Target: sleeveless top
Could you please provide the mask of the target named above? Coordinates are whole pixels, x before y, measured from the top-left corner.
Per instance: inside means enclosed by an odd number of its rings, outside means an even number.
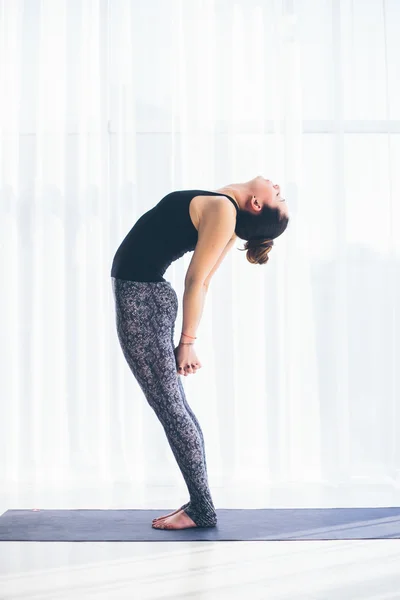
[[[130,230],[118,248],[113,259],[111,271],[111,277],[134,281],[147,282],[165,282],[163,275],[171,263],[187,252],[195,249],[198,237],[198,233],[190,218],[189,209],[190,202],[196,195],[206,195],[225,196],[231,200],[238,212],[238,208],[235,201],[228,195],[220,193],[201,190],[178,190],[168,194],[159,201],[157,205],[150,209],[139,218]]]

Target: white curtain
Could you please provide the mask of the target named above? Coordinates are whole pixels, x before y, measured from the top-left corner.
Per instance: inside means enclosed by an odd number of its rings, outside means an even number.
[[[110,272],[114,252],[135,221],[170,191],[180,189],[213,189],[261,174],[281,184],[292,217],[287,230],[276,242],[266,266],[250,265],[242,252],[233,248],[213,278],[198,332],[197,350],[204,368],[182,380],[189,401],[204,431],[210,486],[304,482],[347,483],[399,483],[400,466],[400,324],[399,313],[400,289],[400,2],[392,0],[0,0],[0,54],[1,356],[0,481],[45,483],[120,482],[184,486],[183,480],[160,424],[127,365],[117,339]],[[192,253],[188,253],[165,272],[180,298],[175,343],[181,332],[183,281]]]

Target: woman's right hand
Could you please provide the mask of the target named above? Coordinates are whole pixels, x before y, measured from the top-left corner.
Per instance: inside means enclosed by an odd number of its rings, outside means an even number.
[[[179,344],[174,351],[176,362],[177,369],[177,373],[185,376],[189,374],[195,374],[198,369],[202,367],[200,360],[199,360],[192,344]]]

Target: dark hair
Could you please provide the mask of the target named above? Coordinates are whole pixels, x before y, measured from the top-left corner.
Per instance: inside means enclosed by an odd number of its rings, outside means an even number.
[[[235,231],[236,235],[241,239],[246,240],[244,248],[239,249],[240,251],[247,250],[246,259],[253,264],[265,264],[269,259],[268,255],[271,249],[274,244],[273,240],[282,234],[286,229],[289,221],[289,217],[281,213],[279,207],[272,207],[264,205],[260,214],[256,215],[240,209],[237,216]]]

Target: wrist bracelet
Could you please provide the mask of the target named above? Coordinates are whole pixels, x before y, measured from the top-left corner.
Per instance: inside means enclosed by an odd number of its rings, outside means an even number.
[[[186,335],[185,336],[190,338],[193,339],[197,339],[197,337],[190,336],[182,332],[182,335]]]

